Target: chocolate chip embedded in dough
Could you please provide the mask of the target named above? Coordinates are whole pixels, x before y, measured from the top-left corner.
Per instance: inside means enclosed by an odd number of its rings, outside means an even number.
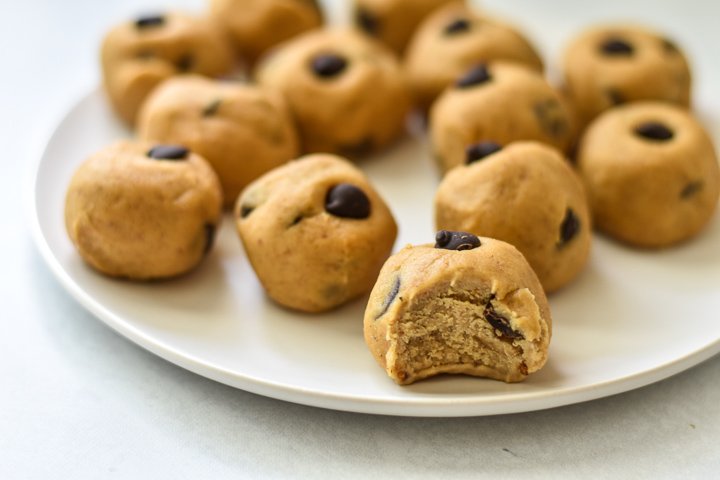
[[[577,236],[581,228],[580,220],[574,211],[568,207],[563,220],[560,226],[560,240],[558,243],[558,248],[562,248],[574,238]]]
[[[387,295],[383,302],[380,313],[375,316],[376,320],[384,315],[397,297],[401,285],[400,276],[398,275],[395,279],[392,286],[390,291]]]
[[[147,152],[148,157],[159,160],[184,160],[190,152],[186,147],[178,145],[156,145]]]
[[[660,142],[669,141],[674,137],[674,132],[667,126],[659,122],[647,122],[637,126],[634,131],[635,134],[647,140]]]
[[[634,52],[634,47],[627,41],[621,38],[614,37],[606,40],[601,44],[600,49],[603,54],[607,56],[631,56]]]
[[[436,241],[435,248],[460,251],[473,249],[481,246],[481,242],[477,236],[473,234],[465,232],[458,232],[454,231],[440,230],[435,237]]]
[[[253,212],[255,208],[254,206],[246,205],[242,205],[240,208],[240,217],[242,218],[246,218]]]
[[[452,36],[463,33],[468,32],[471,28],[471,23],[467,19],[463,18],[457,18],[450,23],[444,28],[443,33],[447,36]]]
[[[362,219],[369,217],[371,212],[371,208],[370,201],[366,194],[359,188],[351,184],[345,183],[341,183],[330,188],[327,193],[325,201],[325,210],[332,215],[343,218]]]
[[[347,68],[348,62],[344,57],[334,54],[321,54],[314,57],[311,62],[311,68],[316,75],[323,78],[329,78],[334,77],[342,73]]]
[[[222,103],[221,99],[218,98],[213,100],[205,106],[202,112],[203,117],[209,117],[215,115],[218,111]]]
[[[165,24],[165,17],[162,15],[155,14],[153,15],[145,15],[137,18],[134,23],[137,29],[143,29],[161,26]]]
[[[680,195],[681,199],[688,199],[701,191],[704,185],[702,181],[691,181],[683,188]]]
[[[520,339],[524,338],[523,334],[512,329],[509,320],[496,312],[490,303],[488,303],[485,308],[483,313],[487,321],[496,331],[500,332],[500,336],[509,339]]]
[[[503,146],[491,141],[483,141],[471,145],[466,148],[466,164],[471,164],[501,150]]]
[[[474,67],[463,76],[457,80],[455,84],[457,88],[467,88],[482,84],[493,80],[486,64],[481,64]]]

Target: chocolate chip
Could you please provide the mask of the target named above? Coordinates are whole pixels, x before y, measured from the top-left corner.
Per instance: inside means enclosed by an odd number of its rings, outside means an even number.
[[[485,83],[491,80],[492,78],[486,64],[481,64],[474,67],[470,70],[462,77],[457,80],[455,84],[457,88],[466,88]]]
[[[147,152],[147,156],[154,159],[163,160],[184,160],[189,153],[188,149],[179,145],[156,145]]]
[[[574,238],[579,232],[581,228],[580,220],[573,210],[569,206],[566,210],[565,216],[560,226],[560,240],[557,244],[558,248],[562,248]]]
[[[648,140],[662,142],[670,140],[674,137],[674,132],[662,123],[656,122],[646,122],[636,127],[634,131],[635,134]]]
[[[153,27],[162,26],[165,22],[165,17],[162,15],[146,15],[138,18],[134,21],[136,29],[143,29]]]
[[[481,242],[477,236],[473,234],[465,232],[458,232],[454,231],[440,230],[435,237],[436,241],[435,248],[460,251],[473,249],[481,246]]]
[[[254,211],[255,207],[253,206],[246,205],[242,205],[240,209],[240,216],[241,218],[245,218],[247,217]]]
[[[487,321],[495,330],[500,332],[500,336],[509,339],[520,339],[524,338],[523,334],[512,329],[509,320],[496,312],[489,302],[485,307],[485,308],[483,313]]]
[[[346,68],[348,63],[346,59],[340,56],[333,54],[322,54],[314,57],[311,63],[311,67],[315,74],[320,77],[327,78],[333,77],[343,72]]]
[[[370,201],[365,193],[359,188],[351,184],[345,183],[341,183],[330,188],[327,193],[325,201],[325,210],[329,213],[336,216],[344,218],[363,219],[369,217],[371,212],[371,208]]]
[[[216,230],[216,225],[208,223],[204,225],[205,233],[205,238],[206,240],[204,249],[203,254],[206,255],[209,253],[214,243]]]
[[[191,54],[184,55],[177,61],[176,66],[177,70],[181,72],[187,72],[191,70],[194,64],[194,59]]]
[[[297,225],[303,220],[304,216],[301,214],[299,214],[293,219],[291,223],[288,227],[289,228]]]
[[[392,286],[390,291],[387,295],[383,302],[380,313],[376,315],[375,319],[382,317],[386,313],[390,306],[396,298],[398,294],[400,289],[401,283],[399,275],[395,279]]]
[[[611,38],[602,43],[601,48],[601,52],[606,55],[611,56],[631,56],[634,52],[634,47],[629,43],[623,39],[615,37],[616,38]]]
[[[477,143],[471,145],[466,148],[466,164],[470,164],[476,161],[483,159],[488,156],[501,150],[502,146],[494,142],[488,141],[485,141]]]
[[[569,128],[566,116],[565,111],[559,101],[553,98],[551,98],[538,102],[533,106],[533,110],[538,121],[542,129],[551,137],[558,138],[566,134]]]
[[[219,109],[222,102],[222,100],[218,98],[212,101],[206,105],[201,114],[205,117],[207,117],[215,115]]]
[[[356,9],[354,17],[356,24],[364,31],[369,35],[376,36],[379,32],[380,23],[378,18],[374,15],[364,8],[361,7]]]
[[[462,18],[458,18],[449,23],[445,28],[443,33],[448,36],[457,34],[464,33],[470,30],[471,26],[470,22],[466,19]]]
[[[681,199],[687,199],[693,196],[702,190],[703,186],[703,181],[692,181],[687,184],[680,193]]]

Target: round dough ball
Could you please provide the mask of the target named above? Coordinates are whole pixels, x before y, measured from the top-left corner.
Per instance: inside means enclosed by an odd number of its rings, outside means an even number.
[[[381,148],[397,138],[403,131],[405,118],[409,108],[409,100],[399,67],[392,54],[379,44],[352,30],[317,30],[300,36],[278,47],[273,54],[260,64],[256,75],[260,84],[278,89],[283,92],[296,119],[304,152],[327,152],[355,156]]]
[[[219,177],[223,189],[226,206],[232,206],[243,188],[264,173],[296,157],[299,152],[299,144],[294,124],[286,104],[279,92],[247,84],[231,82],[219,82],[197,76],[185,76],[168,80],[156,89],[144,104],[138,122],[139,134],[141,138],[158,142],[184,145],[207,159]]]
[[[516,64],[496,62],[487,65],[482,64],[470,70],[441,96],[433,106],[430,115],[430,133],[435,156],[443,171],[464,163],[468,147],[479,142],[488,141],[503,145],[520,140],[534,140],[553,146],[562,151],[568,151],[574,135],[570,114],[559,94],[536,72]]]
[[[543,69],[542,61],[532,45],[513,27],[496,19],[479,14],[460,3],[454,3],[433,13],[421,24],[408,47],[404,67],[416,104],[425,111],[449,84],[450,85],[471,68],[481,63],[497,61],[515,62],[541,73]]]
[[[215,230],[221,219],[222,194],[216,175],[204,159],[182,147],[157,145],[146,142],[121,141],[94,154],[77,169],[68,188],[65,207],[65,223],[68,234],[83,259],[97,270],[110,276],[139,280],[157,279],[175,276],[191,270],[204,258],[212,246]]]
[[[210,0],[210,13],[213,19],[227,31],[236,49],[248,62],[253,63],[266,51],[277,44],[309,30],[320,27],[323,22],[323,16],[319,6],[315,0]]]
[[[107,33],[101,46],[101,59],[104,87],[114,109],[121,119],[129,125],[134,125],[138,111],[148,94],[161,82],[177,74],[194,73],[214,77],[227,74],[234,68],[235,62],[231,48],[224,37],[208,19],[188,16],[180,13],[169,13],[164,15],[146,16],[118,25]]]
[[[684,109],[663,102],[640,102],[614,108],[599,116],[588,128],[580,144],[578,154],[578,168],[585,183],[597,228],[623,242],[642,247],[664,247],[686,240],[698,234],[712,218],[717,206],[720,187],[720,176],[717,158],[710,138],[701,125]]]
[[[371,293],[364,317],[364,338],[373,356],[395,382],[404,385],[441,373],[464,374],[491,378],[508,382],[521,381],[529,374],[540,369],[546,363],[551,334],[552,320],[547,300],[537,277],[520,252],[511,245],[501,241],[460,232],[438,232],[436,245],[408,246],[387,260]]]
[[[659,34],[639,26],[609,25],[594,28],[581,35],[570,44],[563,59],[566,92],[582,124],[587,125],[592,119],[605,110],[619,104],[642,100],[661,100],[689,107],[691,94],[691,74],[685,57],[675,43]]]
[[[582,271],[588,261],[592,232],[588,203],[581,180],[568,163],[555,149],[536,142],[516,142],[498,151],[478,146],[469,150],[468,164],[455,167],[442,180],[435,197],[435,222],[438,229],[461,230],[502,240],[515,246],[525,257],[536,273],[546,292],[550,293],[569,283]]]
[[[371,288],[383,263],[388,256],[396,238],[397,227],[389,209],[362,172],[341,158],[325,154],[317,154],[304,157],[271,171],[247,187],[238,200],[236,210],[238,232],[248,257],[259,279],[270,297],[283,306],[307,312],[319,312],[329,310],[363,294]]]
[[[353,21],[354,25],[368,35],[377,39],[399,55],[403,53],[417,26],[432,12],[442,6],[458,0],[353,0]]]

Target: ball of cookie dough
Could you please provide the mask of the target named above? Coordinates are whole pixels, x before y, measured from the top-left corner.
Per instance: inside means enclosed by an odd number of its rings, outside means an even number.
[[[522,381],[529,374],[540,369],[546,362],[552,322],[547,299],[535,274],[521,253],[511,245],[501,241],[461,232],[439,231],[434,244],[408,246],[387,260],[371,293],[364,317],[364,338],[373,356],[395,382],[404,385],[441,373],[465,374],[512,382]]]
[[[481,63],[500,61],[515,62],[541,73],[543,69],[542,61],[531,44],[514,28],[498,20],[476,13],[460,3],[455,3],[435,12],[421,24],[408,47],[404,63],[404,67],[416,104],[425,111],[449,84],[450,85],[471,68]]]
[[[219,82],[197,76],[184,76],[167,80],[153,92],[143,106],[138,123],[140,138],[165,143],[175,143],[184,145],[207,159],[218,175],[223,188],[226,206],[232,206],[240,192],[245,186],[264,173],[296,157],[299,152],[299,144],[294,123],[286,104],[279,92],[247,84],[232,82]]]
[[[555,147],[565,152],[572,143],[573,131],[570,114],[559,94],[536,72],[516,64],[496,62],[489,64],[480,64],[467,72],[437,100],[430,113],[430,134],[435,156],[442,170],[446,171],[465,162],[467,148],[479,142],[489,141],[502,145],[519,140],[535,140]]]
[[[139,280],[167,278],[185,273],[200,263],[212,246],[215,230],[220,221],[222,199],[218,179],[208,163],[201,157],[180,146],[168,145],[157,145],[146,142],[121,141],[94,154],[77,169],[68,188],[65,206],[65,221],[67,232],[84,261],[99,271],[110,276]]]
[[[260,64],[256,74],[259,84],[279,89],[285,96],[296,119],[304,152],[324,152],[355,156],[375,150],[387,145],[403,132],[404,122],[410,104],[403,77],[394,56],[379,44],[352,30],[317,30],[300,36],[278,47],[273,54]]]
[[[208,19],[188,16],[180,13],[170,13],[162,15],[144,16],[117,26],[108,32],[103,41],[101,52],[101,59],[104,87],[114,109],[123,121],[132,126],[135,122],[137,113],[146,96],[161,82],[175,75],[187,73],[195,73],[213,77],[227,74],[233,69],[235,62],[231,47],[224,37]]]
[[[685,56],[673,41],[657,33],[641,27],[616,25],[598,27],[584,33],[572,42],[566,51],[563,62],[565,90],[581,122],[585,125],[604,110],[622,103],[644,100],[657,100],[670,102],[686,107],[690,105],[691,89],[691,75]]]
[[[210,13],[213,19],[227,31],[236,49],[246,61],[253,63],[266,51],[277,44],[309,30],[320,27],[323,22],[323,16],[316,0],[210,0]]]
[[[461,230],[502,240],[515,246],[525,257],[534,270],[547,293],[557,290],[571,281],[582,271],[588,260],[592,231],[588,204],[581,180],[561,154],[551,147],[535,142],[515,142],[503,148],[491,142],[482,142],[467,148],[466,164],[450,170],[440,184],[435,197],[435,222],[438,229]]]
[[[718,162],[711,139],[698,121],[682,108],[661,102],[639,102],[614,108],[602,114],[589,126],[580,143],[577,159],[579,170],[586,186],[597,228],[615,238],[632,245],[643,247],[665,247],[688,239],[699,233],[711,219],[717,207],[720,185]]]
[[[341,158],[325,154],[317,154],[304,157],[271,171],[246,188],[237,203],[236,212],[238,232],[254,270],[269,296],[283,306],[307,312],[319,312],[334,308],[370,290],[384,261],[388,257],[396,237],[397,227],[390,211],[363,173]]]
[[[402,54],[405,49],[417,26],[432,12],[442,6],[458,0],[353,0],[353,22],[355,26],[370,36],[376,38],[397,54]]]

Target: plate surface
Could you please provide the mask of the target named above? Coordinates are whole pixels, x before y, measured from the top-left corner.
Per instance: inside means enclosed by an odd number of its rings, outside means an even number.
[[[293,402],[334,409],[377,414],[428,416],[488,415],[542,409],[599,398],[652,383],[693,366],[720,351],[720,214],[701,237],[683,246],[659,252],[635,251],[596,235],[590,265],[575,283],[550,298],[555,330],[547,366],[522,383],[509,385],[496,381],[458,376],[443,376],[405,387],[396,386],[370,356],[362,338],[362,318],[366,297],[329,314],[312,316],[290,312],[274,305],[265,296],[243,252],[230,217],[224,219],[215,249],[201,267],[185,277],[161,283],[137,284],[105,278],[85,266],[71,245],[63,225],[64,197],[72,172],[88,156],[116,139],[131,136],[112,116],[100,91],[92,92],[76,104],[55,130],[38,165],[33,192],[36,240],[46,261],[68,292],[102,321],[132,341],[167,360],[203,376],[248,391]],[[425,243],[433,240],[432,201],[438,178],[423,139],[418,136],[403,141],[390,151],[359,163],[391,206],[401,228],[396,248],[408,243]]]

